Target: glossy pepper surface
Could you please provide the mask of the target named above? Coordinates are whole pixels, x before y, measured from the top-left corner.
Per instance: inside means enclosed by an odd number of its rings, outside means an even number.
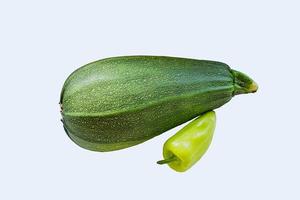
[[[167,164],[174,170],[179,172],[183,172],[187,170],[195,164],[204,154],[207,150],[212,140],[213,134],[215,129],[216,121],[216,116],[214,111],[209,111],[200,116],[191,122],[178,132],[166,141],[163,148],[163,152],[164,160],[158,161],[157,164]]]

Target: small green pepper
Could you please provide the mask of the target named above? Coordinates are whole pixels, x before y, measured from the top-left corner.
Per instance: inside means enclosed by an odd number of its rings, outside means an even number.
[[[167,164],[174,170],[179,172],[183,172],[187,170],[197,162],[204,154],[207,150],[212,140],[216,122],[216,116],[214,111],[209,111],[200,116],[187,125],[182,129],[166,141],[163,148],[163,153],[164,159],[157,162],[159,164]]]

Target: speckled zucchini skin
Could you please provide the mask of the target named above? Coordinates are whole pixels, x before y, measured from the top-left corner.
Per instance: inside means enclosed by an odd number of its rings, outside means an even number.
[[[90,63],[74,71],[66,80],[61,93],[60,101],[64,127],[70,138],[81,147],[96,151],[111,151],[126,148],[143,142],[168,130],[190,120],[204,112],[218,108],[230,100],[235,93],[235,83],[234,76],[228,65],[220,62],[169,57],[147,56],[129,56],[109,58]]]

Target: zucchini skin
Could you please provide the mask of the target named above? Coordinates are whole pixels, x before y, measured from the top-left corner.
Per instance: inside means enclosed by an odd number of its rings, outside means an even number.
[[[60,99],[62,119],[66,132],[75,143],[84,148],[95,151],[111,151],[126,148],[143,142],[192,119],[207,111],[216,109],[229,101],[235,93],[235,80],[232,71],[228,65],[220,62],[160,56],[127,56],[109,58],[90,63],[74,71],[66,80],[62,90]]]

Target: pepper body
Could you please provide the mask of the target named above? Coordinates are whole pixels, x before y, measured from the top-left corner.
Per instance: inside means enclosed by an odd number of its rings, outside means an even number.
[[[204,155],[212,141],[213,135],[215,129],[216,121],[216,116],[214,111],[210,111],[200,116],[191,122],[174,135],[167,140],[164,145],[163,150],[163,155],[166,160],[158,161],[158,164],[163,164],[167,163],[174,171],[183,172],[187,170],[191,167]]]

